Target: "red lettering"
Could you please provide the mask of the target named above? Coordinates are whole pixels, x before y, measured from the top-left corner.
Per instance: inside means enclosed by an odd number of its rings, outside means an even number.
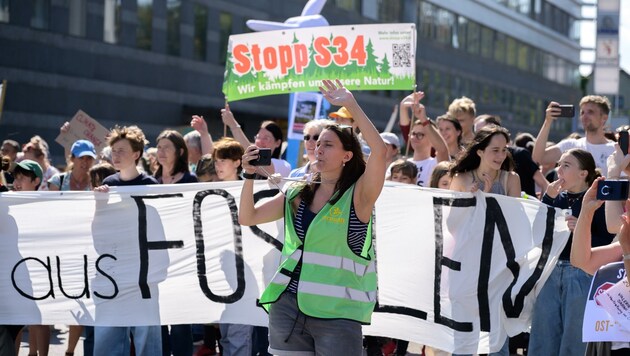
[[[318,66],[322,67],[326,67],[330,65],[332,58],[330,50],[329,51],[328,46],[330,46],[330,41],[325,37],[319,37],[314,40],[314,50],[317,54],[314,56],[314,60]]]
[[[251,51],[253,60],[254,62],[254,69],[258,72],[259,72],[263,69],[260,60],[260,49],[258,45],[254,44]]]
[[[282,75],[286,75],[288,71],[288,69],[293,67],[293,61],[291,49],[291,46],[287,45],[282,45],[278,47],[280,68],[280,71]]]
[[[308,64],[308,53],[306,45],[302,44],[295,44],[294,46],[295,60],[295,71],[298,75],[303,73],[303,68],[305,68]]]
[[[263,58],[265,69],[272,70],[277,66],[278,62],[275,49],[272,47],[268,47],[263,49]]]
[[[235,61],[234,69],[237,73],[241,75],[245,74],[249,72],[251,68],[251,63],[249,59],[246,55],[249,51],[246,45],[239,44],[239,45],[234,46],[232,54]]]
[[[349,60],[349,56],[347,52],[347,45],[348,45],[346,37],[334,37],[333,40],[333,44],[337,49],[337,53],[333,57],[334,62],[339,66],[345,66]]]
[[[352,60],[356,61],[356,64],[360,66],[365,66],[366,62],[367,55],[364,44],[364,39],[363,35],[359,35],[356,39],[351,50],[350,57]]]

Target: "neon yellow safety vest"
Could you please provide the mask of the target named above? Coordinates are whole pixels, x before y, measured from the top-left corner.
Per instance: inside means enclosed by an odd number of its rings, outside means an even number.
[[[294,188],[289,189],[285,203],[285,239],[282,254],[282,261],[277,272],[261,297],[259,303],[268,311],[271,304],[277,301],[288,286],[293,272],[301,258],[302,266],[298,279],[297,300],[299,310],[309,316],[327,319],[335,319],[340,318],[353,320],[369,325],[376,300],[377,279],[374,261],[374,252],[372,244],[372,219],[368,222],[367,237],[360,257],[349,248],[348,241],[349,218],[354,188],[352,185],[334,205],[327,203],[314,218],[306,232],[303,244],[295,231],[292,201],[301,190]]]

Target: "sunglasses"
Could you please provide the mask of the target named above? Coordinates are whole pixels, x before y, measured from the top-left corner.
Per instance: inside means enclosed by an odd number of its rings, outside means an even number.
[[[319,134],[313,135],[312,136],[307,134],[308,135],[304,135],[304,141],[308,141],[312,139],[311,138],[315,141],[317,141],[319,137]]]
[[[338,125],[339,129],[348,134],[352,134],[353,132],[353,127],[350,125]]]

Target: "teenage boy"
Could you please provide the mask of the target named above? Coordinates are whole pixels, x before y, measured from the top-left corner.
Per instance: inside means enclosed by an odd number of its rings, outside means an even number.
[[[147,142],[144,134],[140,128],[136,126],[120,127],[116,126],[110,133],[108,144],[111,148],[113,165],[118,172],[105,178],[102,186],[97,187],[94,191],[109,192],[109,186],[124,186],[158,184],[157,180],[143,172],[138,171],[137,166]],[[135,355],[140,356],[162,355],[161,325],[154,326],[112,327],[97,326],[94,329],[94,356],[128,356],[130,352],[129,334],[133,334],[133,339],[135,350]]]
[[[19,162],[16,165],[13,172],[14,179],[13,184],[14,191],[37,191],[39,188],[43,178],[43,172],[40,165],[35,161],[26,159]]]

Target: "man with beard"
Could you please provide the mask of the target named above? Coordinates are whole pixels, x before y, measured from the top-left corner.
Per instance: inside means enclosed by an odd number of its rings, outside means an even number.
[[[589,95],[582,98],[579,105],[580,109],[580,120],[585,132],[585,137],[578,139],[567,139],[563,140],[557,144],[546,148],[546,143],[548,140],[552,124],[556,120],[560,114],[559,103],[552,101],[547,108],[544,122],[535,142],[532,158],[537,162],[542,165],[558,161],[563,153],[573,148],[580,148],[586,150],[592,154],[598,168],[605,174],[607,171],[607,159],[614,151],[614,142],[609,140],[605,136],[605,124],[608,118],[611,106],[610,101],[604,96]]]

